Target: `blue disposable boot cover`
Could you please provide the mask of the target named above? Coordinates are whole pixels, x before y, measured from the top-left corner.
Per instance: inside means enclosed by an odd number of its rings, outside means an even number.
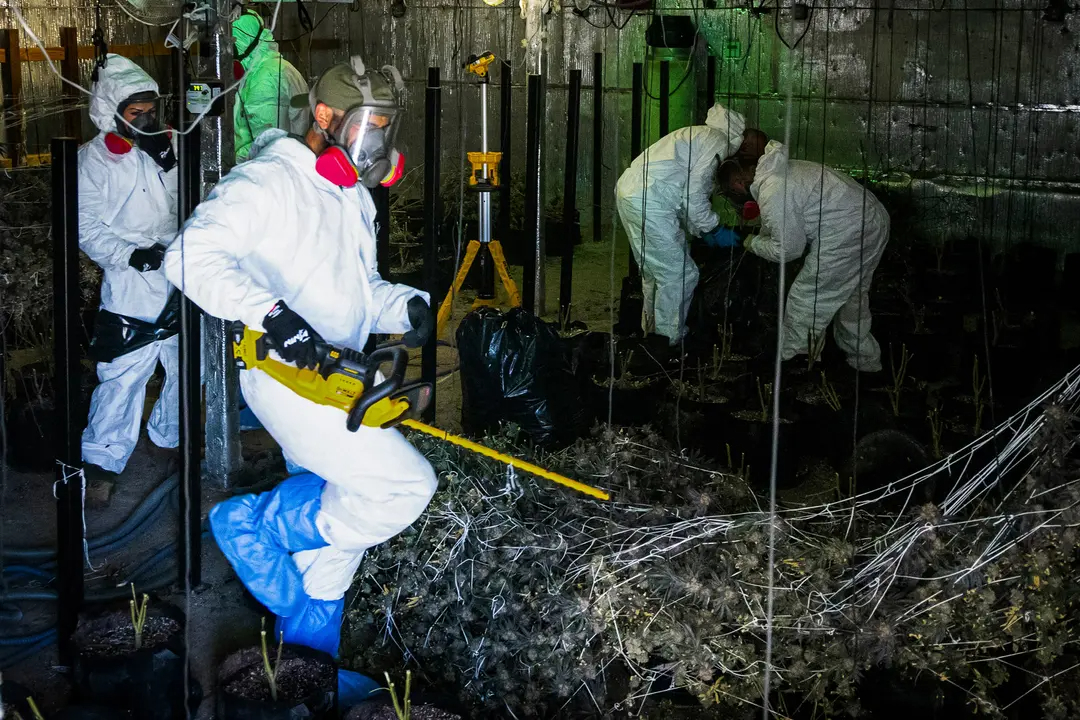
[[[328,545],[319,532],[315,520],[321,506],[321,494],[325,483],[320,477],[310,473],[289,478],[268,492],[239,496],[225,501],[214,507],[209,516],[211,529],[217,543],[244,585],[254,597],[277,616],[290,617],[306,611],[308,603],[313,602],[304,591],[302,576],[291,556],[293,552],[322,548]],[[336,633],[340,631],[340,608]]]
[[[338,654],[344,603],[344,597],[334,601],[318,600],[306,596],[306,602],[295,607],[293,612],[287,616],[279,615],[276,624],[276,634],[283,634],[285,642],[307,646],[327,653],[336,658]]]
[[[347,710],[354,706],[377,697],[384,689],[374,680],[359,673],[339,668],[338,677],[339,706],[343,714]]]

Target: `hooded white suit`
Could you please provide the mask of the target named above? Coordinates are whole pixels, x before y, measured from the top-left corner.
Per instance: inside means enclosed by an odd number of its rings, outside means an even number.
[[[710,204],[718,163],[735,153],[741,144],[746,122],[741,115],[716,104],[709,110],[705,125],[681,128],[665,136],[643,152],[621,176],[616,186],[616,207],[642,275],[644,302],[644,330],[666,336],[673,345],[686,333],[685,323],[691,299],[699,277],[698,269],[690,256],[684,232],[700,237],[716,228],[719,221]]]
[[[370,333],[402,333],[411,329],[406,305],[413,296],[428,297],[417,289],[384,281],[376,271],[375,206],[365,187],[340,188],[316,173],[316,157],[308,146],[278,129],[269,129],[256,140],[249,160],[233,168],[196,210],[166,254],[166,275],[209,315],[239,321],[261,332],[263,318],[281,298],[329,343],[361,350]],[[297,551],[292,558],[303,577],[303,592],[315,600],[339,602],[366,550],[396,535],[411,524],[426,507],[438,484],[431,466],[397,430],[365,427],[349,433],[344,412],[306,400],[258,369],[240,371],[240,384],[249,406],[290,459],[326,482],[314,523],[327,547]],[[227,502],[213,512],[212,521],[229,525]],[[256,596],[268,606],[274,599],[257,591]],[[246,517],[250,507],[233,508]]]
[[[788,262],[805,256],[803,267],[788,291],[785,309],[782,355],[784,361],[809,352],[810,341],[817,344],[831,321],[836,344],[846,353],[850,366],[870,373],[881,369],[880,348],[870,331],[869,291],[873,275],[889,237],[889,215],[874,195],[850,177],[817,163],[788,159],[787,147],[772,140],[759,160],[751,193],[760,206],[762,233],[746,240],[745,249],[767,260]]]
[[[149,155],[135,147],[123,154],[111,152],[104,141],[107,134],[116,132],[118,104],[137,93],[159,90],[156,82],[139,67],[125,57],[110,54],[91,93],[90,117],[101,133],[78,149],[79,248],[105,271],[101,291],[101,309],[152,323],[160,316],[172,289],[163,269],[141,272],[127,264],[136,249],[169,244],[176,233],[176,167],[166,173]],[[149,419],[148,434],[157,446],[171,448],[178,446],[179,414],[177,337],[173,336],[97,365],[99,383],[92,396],[88,426],[82,436],[82,459],[112,472],[122,472],[138,440],[147,383],[160,361],[166,370],[166,380]]]

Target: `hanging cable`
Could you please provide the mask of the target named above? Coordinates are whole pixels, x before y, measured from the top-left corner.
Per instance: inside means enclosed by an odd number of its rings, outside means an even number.
[[[98,82],[99,70],[107,66],[108,58],[108,47],[105,41],[101,21],[101,7],[100,0],[95,3],[95,28],[92,35],[92,43],[94,47],[94,52],[95,66],[90,78],[95,82]]]

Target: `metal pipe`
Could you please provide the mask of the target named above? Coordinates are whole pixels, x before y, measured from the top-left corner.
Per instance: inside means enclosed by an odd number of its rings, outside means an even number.
[[[643,63],[633,63],[631,113],[631,158],[636,159],[642,153],[643,96]],[[628,262],[629,266],[628,273],[630,277],[635,278],[639,276],[640,272],[639,268],[632,252],[630,252]]]
[[[505,248],[509,241],[511,222],[510,212],[511,194],[512,84],[511,67],[509,61],[502,61],[501,68],[500,150],[502,154],[500,164],[499,212],[496,236]]]
[[[582,73],[579,68],[570,71],[570,88],[567,98],[567,119],[566,162],[563,195],[563,248],[560,279],[560,325],[565,328],[569,325],[572,300],[572,271],[575,241],[574,229],[576,220],[577,165],[580,119],[580,101]]]
[[[201,310],[185,296],[181,302],[180,358],[180,411],[179,446],[180,451],[179,546],[185,549],[185,560],[178,563],[178,582],[181,587],[195,587],[201,583],[201,498],[202,483],[201,452],[204,429],[202,423],[202,400],[200,371],[202,336],[200,327]],[[203,125],[192,126],[187,133],[178,135],[177,207],[178,226],[181,230],[201,199],[202,191],[201,155]],[[187,64],[181,56],[177,64],[179,87],[185,88],[188,82]],[[182,101],[177,108],[177,126],[186,129],[191,124]],[[182,252],[184,239],[181,233],[180,240]]]
[[[81,413],[79,281],[77,140],[73,138],[54,138],[51,143],[52,163],[52,224],[53,252],[55,408],[58,437],[55,493],[57,500],[57,547],[59,599],[57,629],[63,661],[70,662],[72,654],[68,642],[77,625],[79,611],[84,600],[83,565],[85,531],[83,513],[83,484],[80,436],[86,417]]]
[[[670,62],[665,60],[660,63],[659,96],[659,137],[665,137],[669,132],[670,96]]]
[[[226,320],[207,316],[203,321],[205,368],[205,395],[206,409],[205,442],[206,476],[217,486],[229,489],[242,464],[239,439],[239,412],[240,400],[238,372],[233,359],[230,326]],[[204,117],[201,123],[201,193],[198,198],[205,198],[228,169],[234,158],[233,126],[232,121],[236,93],[225,93],[221,115]],[[214,79],[229,85],[232,81],[233,42],[228,18],[233,4],[230,0],[215,0],[206,26],[212,29],[209,36],[200,38],[200,54],[192,58],[196,64],[199,79]]]
[[[441,98],[440,72],[438,67],[429,67],[425,109],[425,166],[424,187],[425,243],[424,284],[432,299],[440,297],[438,278],[438,257],[440,208]],[[426,420],[434,420],[436,410],[436,398],[435,385],[437,369],[437,333],[433,333],[422,350],[422,380],[432,383],[433,389],[430,403],[424,415]]]
[[[535,314],[542,312],[543,302],[541,296],[543,288],[537,277],[544,267],[544,249],[541,244],[540,163],[543,116],[543,88],[541,75],[530,74],[528,78],[526,171],[525,188],[525,215],[523,223],[523,234],[525,245],[522,301],[524,309],[528,312]]]
[[[603,53],[594,53],[593,88],[593,156],[592,160],[593,176],[593,227],[592,236],[594,240],[601,240],[602,230],[603,166],[602,162],[603,138]]]

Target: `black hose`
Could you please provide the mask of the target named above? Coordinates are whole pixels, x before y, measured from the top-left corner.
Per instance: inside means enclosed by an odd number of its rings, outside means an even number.
[[[114,550],[133,538],[136,530],[140,530],[163,504],[166,497],[179,486],[179,474],[174,474],[151,492],[136,508],[131,515],[114,528],[99,536],[87,540],[91,551]],[[55,562],[56,551],[54,547],[24,548],[5,546],[2,557],[6,561],[37,562]]]

